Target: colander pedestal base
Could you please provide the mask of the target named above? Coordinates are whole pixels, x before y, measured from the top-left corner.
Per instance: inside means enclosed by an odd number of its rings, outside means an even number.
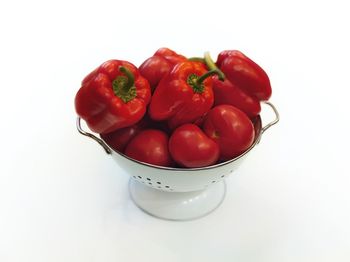
[[[129,189],[131,197],[135,204],[141,209],[147,213],[158,218],[170,220],[189,220],[202,217],[208,214],[217,208],[222,202],[225,196],[226,190],[226,186],[224,180],[216,183],[208,187],[206,190],[189,192],[168,192],[159,190],[146,186],[130,178],[129,185]]]

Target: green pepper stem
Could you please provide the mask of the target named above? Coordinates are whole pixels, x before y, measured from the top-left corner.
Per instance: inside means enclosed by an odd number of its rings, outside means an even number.
[[[125,74],[127,78],[127,82],[123,87],[124,91],[128,92],[130,88],[131,88],[135,85],[134,84],[135,79],[133,73],[127,68],[123,66],[120,66],[119,69],[120,72]]]
[[[209,52],[205,52],[204,55],[204,60],[208,68],[212,71],[212,70],[216,70],[217,72],[217,73],[219,80],[223,81],[225,80],[225,76],[223,72],[218,68],[213,60],[210,55]]]
[[[216,74],[218,75],[219,73],[217,69],[212,69],[214,70],[211,70],[200,76],[196,81],[196,85],[201,86],[199,85],[203,85],[202,84],[207,77],[208,79],[208,77],[213,75]]]
[[[120,75],[116,77],[117,78],[112,81],[112,86],[114,94],[126,103],[130,101],[135,98],[137,94],[136,89],[135,85],[134,87],[135,78],[132,72],[127,68],[123,66],[119,66],[119,71],[125,75]]]

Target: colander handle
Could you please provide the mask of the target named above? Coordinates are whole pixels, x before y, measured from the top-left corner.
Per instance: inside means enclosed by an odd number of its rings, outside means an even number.
[[[280,118],[279,114],[276,108],[272,103],[267,101],[265,101],[261,102],[269,106],[273,111],[275,115],[275,119],[269,123],[262,127],[259,139],[258,140],[258,144],[260,141],[261,137],[264,132],[272,126],[279,122]]]
[[[101,139],[92,134],[87,132],[82,129],[81,124],[81,118],[79,117],[77,117],[76,124],[77,129],[79,132],[81,134],[90,138],[91,138],[101,145],[108,155],[112,153],[112,151],[105,142]]]

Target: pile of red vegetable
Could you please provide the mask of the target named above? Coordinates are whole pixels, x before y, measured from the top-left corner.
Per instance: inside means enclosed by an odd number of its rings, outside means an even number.
[[[139,68],[129,62],[121,60],[108,60],[84,78],[75,99],[75,106],[77,114],[84,119],[91,130],[100,134],[107,144],[115,150],[137,160],[160,166],[181,167],[199,167],[208,166],[231,159],[241,154],[252,145],[255,135],[252,119],[260,114],[260,101],[268,100],[271,95],[270,81],[264,70],[240,51],[221,51],[215,64],[207,52],[203,58],[187,58],[167,48],[160,48],[154,55],[143,62]]]

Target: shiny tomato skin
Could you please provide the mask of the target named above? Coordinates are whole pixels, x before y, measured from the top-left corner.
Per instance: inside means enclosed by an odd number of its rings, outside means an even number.
[[[205,134],[197,125],[191,124],[184,124],[176,129],[173,133],[169,141],[169,150],[171,155],[175,162],[181,166],[190,168],[199,167],[209,166],[215,164],[219,157],[219,149],[218,145]]]
[[[170,156],[168,148],[168,135],[164,132],[159,130],[153,129],[148,129],[142,131],[133,138],[128,144],[125,150],[125,155],[137,160],[147,163],[160,166],[171,166],[173,162]]]
[[[225,161],[233,158],[241,154],[251,146],[254,140],[255,133],[253,124],[246,114],[237,108],[230,105],[219,105],[210,110],[203,125],[204,132],[219,145],[220,151],[220,159]]]

